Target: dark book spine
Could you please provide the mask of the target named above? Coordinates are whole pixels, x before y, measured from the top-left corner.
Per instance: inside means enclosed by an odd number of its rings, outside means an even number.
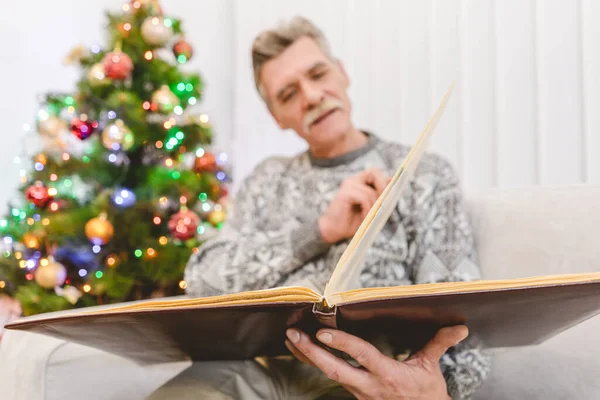
[[[314,303],[312,311],[318,321],[323,325],[329,328],[337,329],[337,307],[335,306],[331,307],[326,305],[325,303],[320,302],[318,303]]]

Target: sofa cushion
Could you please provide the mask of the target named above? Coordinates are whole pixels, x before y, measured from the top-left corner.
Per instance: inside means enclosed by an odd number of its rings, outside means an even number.
[[[588,185],[573,186],[496,189],[470,195],[467,200],[474,225],[482,272],[484,279],[502,279],[519,277],[600,271],[600,242],[598,235],[600,224],[600,187]],[[537,346],[494,350],[495,355],[491,375],[477,395],[478,399],[600,399],[600,380],[596,379],[600,367],[600,316],[596,316],[560,334]]]

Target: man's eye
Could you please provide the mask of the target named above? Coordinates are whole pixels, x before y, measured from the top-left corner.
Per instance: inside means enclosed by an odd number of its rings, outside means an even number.
[[[324,71],[316,73],[313,76],[314,79],[317,80],[321,78],[326,75],[326,72]]]
[[[292,91],[287,93],[282,97],[283,102],[287,102],[288,101],[295,95],[295,91]]]

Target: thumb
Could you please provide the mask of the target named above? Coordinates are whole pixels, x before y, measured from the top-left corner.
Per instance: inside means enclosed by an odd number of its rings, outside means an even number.
[[[459,326],[445,327],[439,330],[436,335],[414,356],[424,358],[433,363],[439,363],[440,358],[444,355],[449,348],[454,346],[461,342],[468,336],[469,332],[467,327],[463,325],[457,325]]]

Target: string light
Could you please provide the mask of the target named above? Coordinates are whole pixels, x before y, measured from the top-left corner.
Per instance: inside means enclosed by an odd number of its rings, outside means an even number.
[[[70,155],[68,153],[64,153],[62,154],[62,158],[64,161],[68,161],[70,159]]]
[[[197,103],[197,99],[195,97],[191,97],[188,99],[188,103],[191,105],[195,105]]]
[[[209,118],[208,115],[204,114],[201,114],[199,118],[201,122],[206,124],[207,123],[209,122]]]
[[[43,266],[47,266],[49,263],[48,259],[44,258],[40,260],[40,265]]]
[[[140,258],[143,254],[142,250],[138,249],[136,249],[134,253],[134,255],[138,258]]]
[[[56,188],[51,187],[51,188],[48,189],[48,195],[52,196],[56,196],[57,194],[58,193]]]
[[[0,289],[1,289],[5,288],[6,284],[4,281],[0,281]]]
[[[59,207],[58,203],[53,201],[50,205],[50,210],[52,211],[56,211],[60,208]]]
[[[181,106],[178,106],[174,107],[174,113],[177,115],[182,115],[183,113],[183,108]]]
[[[201,193],[200,193],[198,197],[200,201],[205,202],[208,198],[208,197],[207,193],[203,192]]]
[[[27,264],[25,260],[21,260],[19,263],[19,267],[22,269],[26,268]]]
[[[126,31],[130,31],[132,27],[132,25],[131,24],[127,22],[127,24],[126,22],[123,26],[123,29]]]
[[[149,50],[145,52],[144,57],[145,59],[149,61],[153,59],[153,52]]]
[[[35,221],[34,220],[34,219],[30,217],[30,218],[27,219],[27,224],[29,225],[33,225]]]
[[[83,291],[87,293],[89,293],[91,290],[91,286],[89,284],[85,284],[83,287]]]
[[[143,104],[143,109],[145,110],[149,110],[151,106],[150,102],[146,101]]]
[[[87,270],[83,269],[80,269],[78,272],[79,276],[81,277],[85,277],[87,274]]]
[[[115,256],[112,255],[107,258],[106,262],[109,267],[113,267],[115,266],[117,261]]]
[[[33,280],[34,277],[32,273],[29,273],[25,275],[26,279],[29,280]]]
[[[19,260],[22,258],[22,253],[20,252],[15,252],[15,257],[18,261]]]
[[[141,7],[141,3],[138,1],[134,1],[132,5],[134,7],[132,8],[139,9]]]
[[[45,219],[42,219],[42,223],[44,226],[48,226],[50,222],[51,221],[47,218],[43,218]]]
[[[152,248],[148,248],[147,251],[147,255],[152,258],[156,256],[156,251]]]
[[[162,141],[158,141],[155,143],[155,147],[159,149],[163,148],[163,143]]]
[[[173,160],[170,158],[169,158],[165,160],[165,165],[168,167],[172,167],[173,165]]]
[[[199,147],[196,151],[196,157],[203,157],[205,153],[204,149],[200,148]]]
[[[186,204],[188,200],[185,196],[181,196],[180,198],[180,202],[183,206],[184,205]]]
[[[50,175],[50,180],[54,182],[57,181],[58,177],[57,175],[53,173],[53,174]]]
[[[179,282],[179,286],[180,288],[185,290],[187,287],[187,283],[183,280]]]
[[[124,12],[128,12],[130,9],[130,8],[129,4],[123,4],[122,8]]]
[[[154,224],[159,225],[160,225],[162,221],[160,217],[156,216],[153,219]]]
[[[159,243],[164,246],[165,245],[166,245],[168,241],[167,237],[163,236],[162,235],[159,239]]]
[[[96,278],[100,279],[101,278],[103,277],[103,272],[101,271],[97,271],[95,274]]]

